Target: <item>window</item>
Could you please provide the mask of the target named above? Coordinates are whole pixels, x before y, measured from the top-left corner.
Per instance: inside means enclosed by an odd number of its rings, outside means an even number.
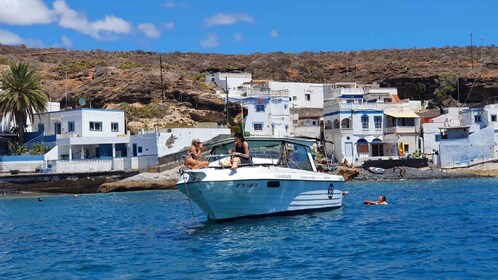
[[[288,131],[289,126],[287,125],[285,125],[285,130]]]
[[[375,129],[381,129],[382,127],[382,116],[374,116],[374,119]]]
[[[337,119],[335,119],[333,123],[333,128],[335,129],[339,129],[340,127],[340,121]]]
[[[142,146],[139,146],[137,150],[138,150],[138,153],[142,153],[143,151],[143,150]]]
[[[439,134],[435,134],[435,142],[440,142],[441,138],[441,135]]]
[[[119,123],[115,122],[112,122],[111,125],[111,131],[114,132],[118,132],[119,130]]]
[[[305,94],[305,99],[306,101],[310,101],[311,99],[311,94]]]
[[[56,122],[55,124],[54,122],[54,130],[55,134],[61,134],[61,124],[60,122]]]
[[[368,115],[365,114],[361,116],[362,128],[364,129],[368,129],[369,121]]]
[[[409,152],[409,145],[407,144],[404,145],[404,150],[405,154],[408,154]]]
[[[297,101],[297,96],[293,96],[292,99],[292,101]]]
[[[75,126],[74,121],[69,121],[68,124],[68,132],[74,132],[75,130]]]
[[[262,131],[263,129],[263,123],[253,123],[253,127],[254,131]]]
[[[325,126],[324,129],[327,130],[331,130],[332,128],[332,122],[329,120],[325,122]]]
[[[264,112],[265,110],[265,105],[263,104],[257,104],[256,107],[256,112]]]
[[[90,125],[90,131],[102,131],[102,122],[91,122],[89,123]]]
[[[284,105],[284,110],[286,110],[288,106],[286,105]]]
[[[481,115],[475,115],[474,118],[476,123],[478,123],[482,122],[482,120]]]
[[[495,114],[493,115],[491,115],[491,120],[492,122],[496,122],[497,120],[497,115]]]

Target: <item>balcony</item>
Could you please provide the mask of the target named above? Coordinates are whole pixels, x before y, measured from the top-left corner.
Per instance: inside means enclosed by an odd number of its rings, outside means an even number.
[[[419,133],[418,128],[414,126],[396,126],[392,127],[386,127],[384,132],[387,134],[398,133]]]

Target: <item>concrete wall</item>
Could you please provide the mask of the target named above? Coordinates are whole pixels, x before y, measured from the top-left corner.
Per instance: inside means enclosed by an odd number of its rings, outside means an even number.
[[[439,163],[442,168],[449,168],[464,167],[475,164],[496,159],[496,156],[494,142],[494,127],[488,127],[470,135],[468,139],[454,139],[441,141],[439,149]]]
[[[0,171],[7,172],[11,170],[16,170],[28,172],[34,172],[38,168],[43,168],[44,164],[44,155],[39,155],[35,156],[0,156]]]
[[[113,171],[113,159],[88,159],[86,160],[58,160],[52,162],[52,171],[58,173],[71,173],[100,172]]]

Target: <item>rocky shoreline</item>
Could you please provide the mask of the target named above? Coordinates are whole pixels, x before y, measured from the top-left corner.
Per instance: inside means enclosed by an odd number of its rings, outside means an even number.
[[[408,180],[438,179],[472,178],[480,177],[481,176],[471,173],[465,173],[445,172],[437,169],[425,168],[416,169],[418,168],[403,167],[404,171],[402,174],[399,170],[387,169],[384,174],[375,174],[363,169],[356,169],[360,173],[351,180],[354,181],[385,181]]]

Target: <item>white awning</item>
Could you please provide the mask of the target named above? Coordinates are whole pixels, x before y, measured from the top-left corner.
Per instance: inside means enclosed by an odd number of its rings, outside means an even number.
[[[383,113],[385,114],[393,117],[400,118],[419,118],[419,116],[413,112],[405,112],[391,111],[387,111]]]

